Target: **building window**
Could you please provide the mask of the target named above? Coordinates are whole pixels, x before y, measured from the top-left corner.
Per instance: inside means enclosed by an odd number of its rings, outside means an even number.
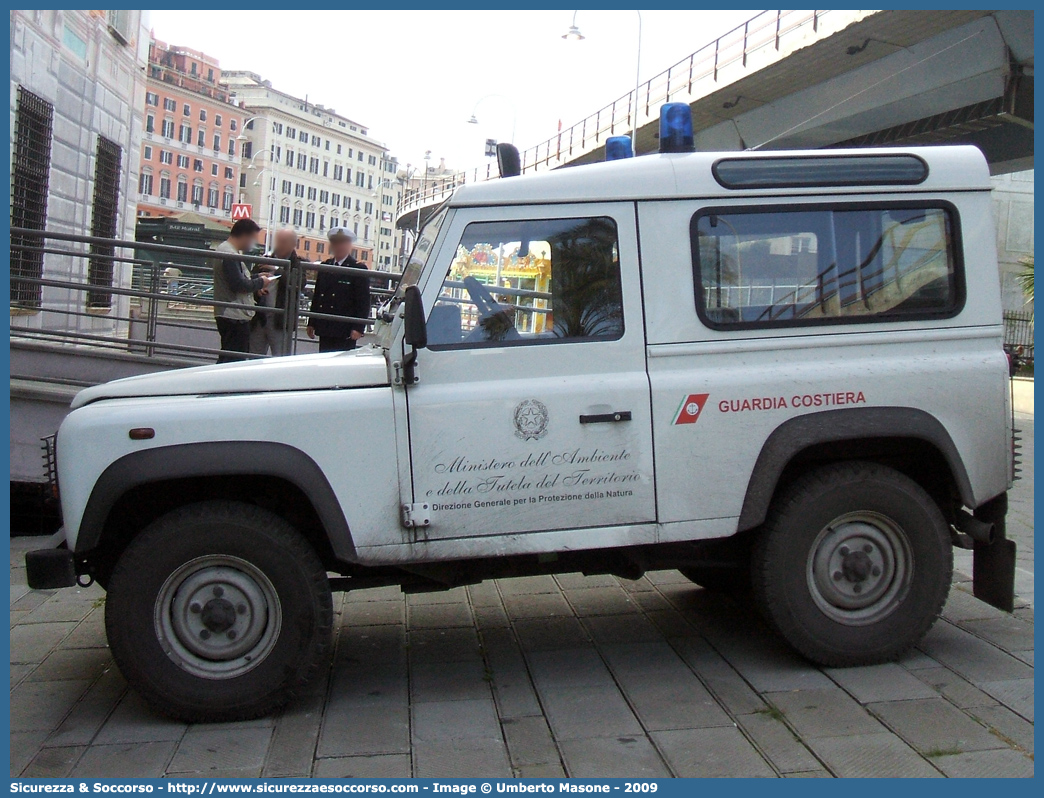
[[[370,225],[366,224],[364,228],[364,240],[369,240],[370,236]]]
[[[356,176],[356,185],[359,187],[365,187],[366,178],[365,174],[362,172],[358,172]]]
[[[309,158],[309,171],[313,174],[319,175],[319,160],[316,158]]]
[[[215,126],[217,127],[221,127],[222,125],[222,116],[219,114],[215,114],[214,121]]]
[[[201,148],[205,146],[206,138],[206,133],[205,129],[201,128],[198,131],[197,142],[197,146]]]
[[[160,179],[160,197],[163,199],[171,199],[171,181],[169,175],[169,173],[163,172]]]
[[[230,119],[230,130],[234,133],[237,129],[237,121],[234,119]]]
[[[323,161],[323,176],[328,178],[329,174],[329,165],[330,167],[329,161]]]
[[[324,204],[329,203],[329,191],[324,190],[319,192],[319,201]]]
[[[287,126],[286,131],[286,136],[291,139],[296,139],[296,128],[289,126]]]
[[[297,168],[303,171],[307,169],[307,159],[305,153],[299,153],[297,157]]]
[[[283,180],[281,186],[282,193],[285,195],[290,195],[292,192],[292,185],[291,181]]]
[[[321,213],[318,218],[319,224],[319,230],[321,231],[325,230],[325,216]]]
[[[169,139],[174,139],[175,129],[173,119],[165,119],[162,124],[162,137]]]
[[[178,179],[177,194],[177,200],[180,202],[186,202],[188,198],[188,191],[187,180],[183,175],[179,175]]]
[[[183,143],[192,144],[192,127],[187,125],[183,124],[179,126],[178,133],[178,140]]]
[[[364,154],[361,150],[358,154],[357,160],[360,162],[364,162]]]
[[[199,116],[199,122],[207,122],[207,113],[206,109],[200,109]]]
[[[314,228],[315,224],[315,212],[307,212],[306,217],[306,228],[310,229]]]
[[[290,220],[290,208],[286,206],[282,206],[280,209],[280,224],[289,224]]]
[[[203,163],[201,159],[193,159],[193,171],[201,173],[204,171]]]
[[[280,135],[283,133],[283,127],[282,123],[273,122],[273,133]]]
[[[231,189],[225,188],[222,207],[225,212],[231,211],[234,200],[234,195]]]
[[[235,139],[230,138],[228,146],[228,153],[231,158],[235,156],[236,143]]]
[[[240,174],[240,178],[239,185],[241,189],[246,187],[247,180],[245,172]]]
[[[39,230],[45,230],[52,135],[53,107],[41,98],[20,86],[18,90],[12,160],[11,226]],[[43,253],[13,248],[17,246],[40,247],[41,240],[12,235],[10,259],[12,277],[41,279],[43,268]],[[11,303],[20,307],[39,308],[41,301],[41,286],[11,280]]]
[[[91,233],[92,237],[112,239],[116,238],[119,198],[119,185],[122,155],[122,147],[103,137],[99,137],[95,165]],[[88,268],[88,284],[107,288],[112,286],[114,247],[110,244],[91,244]],[[87,297],[88,306],[94,308],[111,308],[112,295],[105,291],[90,290]]]
[[[330,221],[330,227],[333,228],[339,226],[338,216],[331,216]]]
[[[304,241],[304,249],[307,253],[310,249],[310,244],[311,244],[310,240],[306,239]]]
[[[208,82],[213,82],[214,80],[214,72],[212,68],[208,68],[207,79]]]
[[[293,224],[296,226],[301,226],[303,219],[303,213],[302,209],[294,209],[293,214]]]
[[[217,163],[213,163],[211,172],[212,176],[218,176],[219,172],[219,167]]]
[[[164,98],[164,110],[172,112],[176,111],[177,105],[176,101],[171,98]]]
[[[298,183],[295,186],[295,196],[302,198],[305,196],[305,185]]]
[[[224,167],[224,178],[227,180],[234,180],[234,173],[232,167]]]
[[[153,174],[149,171],[142,171],[139,178],[139,194],[149,196],[151,196],[153,192]]]
[[[250,159],[252,156],[252,148],[253,142],[249,141],[244,141],[242,147],[241,154],[243,159]]]
[[[316,252],[321,255],[325,253],[325,244],[322,242],[317,242],[316,247]]]
[[[217,208],[219,201],[219,191],[216,185],[211,185],[208,190],[207,199],[207,205],[211,208]]]
[[[150,114],[146,116],[145,129],[147,133],[155,133],[155,119],[154,115]]]
[[[203,203],[203,185],[197,181],[193,186],[192,195],[192,200],[193,204],[199,205]]]
[[[336,207],[340,207],[340,194],[334,192],[331,196],[331,203]]]
[[[298,141],[306,143],[308,142],[308,135],[306,131],[302,130],[299,134]]]
[[[352,181],[352,168],[348,167],[345,172],[345,182],[350,184]]]
[[[158,107],[159,103],[159,99],[157,94],[152,92],[147,92],[146,97],[146,104],[154,107]]]
[[[186,103],[186,104],[183,105],[183,116],[187,116],[185,117],[191,116],[191,110],[190,105]]]
[[[307,190],[307,199],[311,201],[315,201],[317,197],[317,189],[314,187],[309,187]]]
[[[333,179],[339,181],[343,179],[343,166],[339,165],[335,165],[333,173]]]
[[[153,155],[152,146],[143,146],[143,159],[147,161],[151,161]]]
[[[365,213],[370,214],[372,214],[373,210],[373,206],[372,202],[366,202],[364,207],[365,209]]]
[[[177,157],[177,164],[178,168],[187,169],[189,168],[189,157],[186,155],[180,155],[180,153]]]
[[[336,151],[338,155],[342,154],[342,145],[338,144],[337,147]]]
[[[173,162],[173,153],[170,151],[160,150],[159,155],[159,159],[161,163],[169,165]]]
[[[213,148],[214,152],[220,152],[221,148],[221,137],[220,133],[215,133],[213,137]]]
[[[368,157],[368,161],[369,165],[374,166],[376,165],[377,161],[376,157],[372,155],[371,155],[369,156]]]

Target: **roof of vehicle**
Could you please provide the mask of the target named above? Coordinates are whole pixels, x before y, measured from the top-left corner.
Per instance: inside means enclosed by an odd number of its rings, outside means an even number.
[[[988,164],[981,151],[971,145],[926,147],[749,152],[705,152],[643,155],[639,157],[559,169],[461,186],[453,195],[449,204],[454,206],[694,198],[736,198],[756,194],[760,196],[818,195],[859,192],[931,192],[991,189]],[[807,187],[785,187],[732,189],[723,187],[715,178],[711,168],[718,162],[728,159],[862,158],[889,155],[913,155],[928,165],[928,177],[915,185],[890,185],[856,184]]]

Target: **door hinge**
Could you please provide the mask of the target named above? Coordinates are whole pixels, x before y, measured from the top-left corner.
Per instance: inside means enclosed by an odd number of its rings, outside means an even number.
[[[405,528],[429,527],[431,523],[430,512],[431,506],[427,503],[414,503],[412,504],[403,504],[401,508],[402,514],[402,523]]]

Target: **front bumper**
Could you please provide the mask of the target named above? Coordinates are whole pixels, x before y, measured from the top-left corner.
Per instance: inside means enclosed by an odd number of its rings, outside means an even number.
[[[32,590],[55,589],[77,585],[77,576],[73,552],[64,547],[57,547],[60,543],[64,543],[64,530],[62,529],[49,538],[53,547],[27,552],[25,556],[27,583]]]

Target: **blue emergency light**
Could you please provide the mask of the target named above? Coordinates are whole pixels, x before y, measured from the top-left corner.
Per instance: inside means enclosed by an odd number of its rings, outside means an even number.
[[[606,139],[605,148],[605,161],[611,161],[621,159],[629,158],[633,155],[631,139],[629,136],[613,136]]]
[[[661,107],[660,116],[659,139],[659,153],[671,153],[694,152],[693,125],[690,106],[685,103],[666,103]]]

